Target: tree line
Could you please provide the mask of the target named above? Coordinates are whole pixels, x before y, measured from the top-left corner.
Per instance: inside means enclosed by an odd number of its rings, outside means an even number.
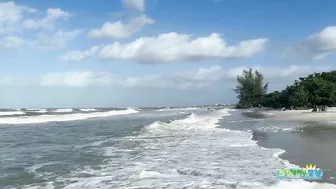
[[[238,95],[239,101],[236,108],[243,108],[261,106],[273,108],[300,109],[314,108],[315,111],[319,107],[332,106],[336,106],[336,71],[316,73],[311,74],[306,77],[301,77],[297,80],[295,80],[293,84],[288,86],[283,91],[274,91],[270,93],[267,93],[268,83],[264,84],[263,76],[258,70],[254,71],[251,69],[244,70],[242,74],[237,76],[237,80],[238,84],[234,90]]]

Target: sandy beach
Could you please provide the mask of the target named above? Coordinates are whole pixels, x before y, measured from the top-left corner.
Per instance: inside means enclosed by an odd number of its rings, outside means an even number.
[[[256,110],[256,113],[260,113],[268,117],[273,120],[295,121],[310,122],[331,122],[336,121],[336,107],[331,107],[333,108],[328,108],[328,110],[324,112],[312,112],[312,109],[304,110],[292,110],[282,111],[276,110],[266,111],[262,111]]]
[[[253,140],[257,141],[258,145],[268,148],[279,148],[285,150],[285,153],[281,154],[280,158],[287,160],[291,163],[303,167],[308,164],[315,164],[326,172],[322,181],[336,184],[336,165],[333,157],[336,157],[336,108],[328,108],[327,112],[310,112],[313,110],[289,110],[285,111],[273,110],[259,110],[261,109],[243,111],[242,113],[247,119],[240,122],[231,123],[230,127],[226,128],[237,130],[249,130],[253,132]]]

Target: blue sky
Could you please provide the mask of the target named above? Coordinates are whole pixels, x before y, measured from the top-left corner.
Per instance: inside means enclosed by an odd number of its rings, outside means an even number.
[[[0,81],[0,106],[4,108],[36,107],[82,107],[115,106],[154,106],[187,105],[219,103],[234,103],[238,100],[231,89],[235,87],[235,78],[243,69],[252,67],[264,73],[266,81],[270,81],[270,90],[280,89],[289,84],[298,77],[317,71],[327,71],[335,68],[336,34],[335,18],[336,12],[332,10],[336,5],[335,1],[327,0],[322,3],[317,1],[290,0],[276,1],[263,0],[255,1],[219,0],[98,0],[94,1],[84,0],[59,0],[55,1],[35,0],[0,1],[0,60],[1,64]]]

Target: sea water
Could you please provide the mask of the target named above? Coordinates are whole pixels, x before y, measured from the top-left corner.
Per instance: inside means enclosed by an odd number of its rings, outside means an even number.
[[[201,108],[129,109],[92,109],[85,109],[12,110],[3,110],[0,119],[0,188],[9,189],[15,188],[34,189],[100,189],[131,188],[222,188],[253,188],[257,189],[300,188],[307,189],[328,188],[336,188],[336,185],[298,180],[294,181],[281,181],[276,179],[276,172],[281,169],[288,168],[297,168],[299,167],[279,158],[285,150],[274,148],[266,148],[258,146],[256,141],[252,140],[252,131],[226,128],[222,124],[232,124],[239,121],[247,127],[250,122],[242,116],[236,110],[228,109],[220,109],[213,111],[207,111]]]

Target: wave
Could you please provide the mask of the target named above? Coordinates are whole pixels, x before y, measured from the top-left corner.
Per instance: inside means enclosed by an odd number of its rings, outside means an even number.
[[[205,161],[204,166],[208,166],[211,170],[206,170],[205,167],[197,169],[186,163],[187,170],[176,168],[177,172],[167,169],[164,171],[153,170],[153,166],[148,170],[141,171],[139,176],[142,178],[154,178],[158,179],[175,178],[177,173],[181,176],[182,175],[202,176],[207,182],[194,182],[190,187],[212,188],[219,181],[213,181],[208,177],[218,176],[219,172],[213,171],[215,169],[220,170],[221,168],[224,173],[231,169],[241,174],[241,178],[236,174],[236,178],[225,175],[228,180],[224,180],[224,186],[231,188],[237,188],[274,189],[286,188],[291,189],[297,188],[318,189],[335,189],[336,185],[325,183],[310,182],[302,180],[284,181],[275,179],[274,173],[279,170],[284,168],[291,169],[298,169],[300,167],[278,157],[286,151],[279,149],[264,148],[257,145],[257,141],[252,140],[252,133],[243,131],[235,131],[227,129],[219,129],[216,124],[222,116],[218,115],[226,116],[230,115],[229,110],[225,109],[215,113],[210,116],[199,116],[192,114],[185,119],[173,121],[170,123],[155,122],[147,127],[148,132],[156,136],[175,135],[175,138],[180,133],[185,137],[179,145],[185,144],[185,151],[181,153],[195,152],[191,155],[199,156],[203,152],[208,152],[207,160],[199,160],[197,157],[195,161],[200,162]],[[262,175],[259,179],[253,176],[254,173],[265,173],[265,168],[270,170],[269,175]],[[214,162],[218,165],[220,165],[219,161],[224,161],[223,165],[214,167],[208,165]],[[225,154],[225,158],[218,156],[217,152]],[[265,180],[270,182],[276,183],[271,185],[265,184]],[[193,161],[192,156],[183,162]],[[216,145],[222,148],[220,152],[216,149]],[[160,150],[157,146],[148,149]],[[220,135],[224,138],[219,139],[215,136]],[[148,141],[148,137],[144,137],[144,141]],[[248,182],[252,179],[257,180],[254,182]],[[228,158],[229,153],[232,153],[232,156]],[[197,138],[192,137],[195,133]],[[212,157],[216,157],[221,160],[218,160]],[[197,150],[192,150],[195,146]],[[202,144],[202,138],[205,139]],[[209,145],[203,145],[209,142]],[[206,146],[211,149],[204,148]],[[250,160],[246,160],[247,156]],[[252,175],[247,174],[252,172]],[[215,144],[217,142],[222,144]]]
[[[2,111],[4,112],[0,112],[0,116],[4,116],[19,115],[23,115],[26,113],[22,111]]]
[[[37,111],[42,109],[39,108],[28,108],[25,110],[30,111]]]
[[[39,109],[26,109],[26,111],[37,113],[44,113],[48,112],[47,109],[41,108]]]
[[[186,111],[191,110],[197,110],[201,108],[196,107],[192,107],[178,108],[174,108],[166,107],[166,108],[155,110],[160,112],[165,111],[184,111],[182,110]]]
[[[113,188],[229,188],[276,189],[284,188],[293,189],[299,188],[316,189],[320,188],[325,189],[335,188],[336,185],[302,181],[281,181],[276,179],[275,172],[281,169],[296,166],[278,157],[285,151],[280,149],[271,149],[260,147],[252,139],[252,132],[236,131],[218,128],[220,119],[230,115],[230,110],[224,109],[207,113],[203,115],[194,113],[184,119],[175,120],[168,123],[156,121],[144,127],[140,134],[118,138],[111,146],[102,145],[105,141],[96,142],[94,148],[100,157],[105,156],[104,162],[98,169],[87,166],[82,169],[73,170],[69,178],[63,177],[69,183],[64,189]]]
[[[227,109],[223,109],[215,113],[210,116],[198,116],[197,114],[193,113],[186,118],[185,119],[175,120],[168,123],[160,122],[153,122],[155,123],[149,125],[145,128],[148,132],[153,133],[162,133],[169,131],[173,131],[178,133],[181,132],[183,133],[187,131],[192,131],[194,130],[196,132],[200,130],[212,130],[218,126],[217,123],[218,123],[220,118],[224,116],[228,116],[230,115]]]
[[[88,112],[97,111],[97,109],[91,108],[83,108],[78,110],[81,110],[79,111]]]
[[[64,109],[58,109],[54,110],[54,112],[61,113],[68,113],[73,111],[73,109],[71,108],[66,108]]]
[[[14,117],[0,118],[0,124],[34,124],[38,123],[57,122],[72,121],[79,120],[83,120],[91,118],[107,117],[110,116],[123,115],[136,113],[139,111],[132,109],[128,109],[124,110],[113,110],[105,112],[84,113],[78,113],[59,115],[48,115],[28,116]]]

